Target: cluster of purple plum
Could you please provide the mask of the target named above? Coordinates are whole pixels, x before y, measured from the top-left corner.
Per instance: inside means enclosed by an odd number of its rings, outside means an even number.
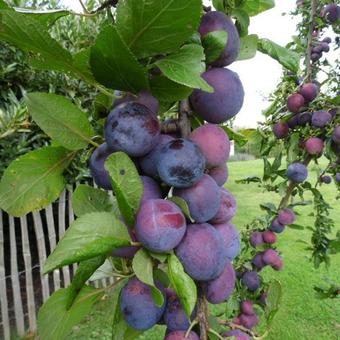
[[[331,43],[331,39],[330,37],[326,37],[320,42],[314,42],[313,45],[311,52],[311,58],[312,62],[315,62],[322,58],[322,56],[324,52],[326,53],[330,51],[330,47],[329,44]]]
[[[294,131],[309,125],[313,130],[315,134],[305,140],[301,140],[300,147],[309,155],[316,157],[320,157],[324,152],[326,141],[325,129],[337,119],[339,114],[337,109],[325,110],[321,110],[313,112],[306,111],[307,105],[317,97],[319,90],[318,86],[314,83],[307,83],[301,85],[298,92],[289,96],[287,100],[287,109],[294,114],[286,121],[280,121],[273,126],[273,132],[277,139],[283,139],[287,137],[291,131]],[[287,170],[287,178],[296,183],[301,183],[307,178],[308,174],[307,167],[302,163],[292,163]],[[331,146],[336,155],[340,156],[340,148],[339,143],[340,137],[340,126],[336,125],[331,138]],[[320,181],[327,184],[331,182],[331,177],[327,175],[320,177]],[[335,176],[336,182],[338,177],[336,172]]]
[[[282,233],[287,225],[294,223],[295,219],[295,214],[291,209],[285,208],[279,211],[277,215],[272,221],[267,230],[257,230],[252,232],[249,239],[250,245],[257,250],[260,249],[254,256],[251,261],[252,269],[243,271],[240,275],[242,285],[248,289],[251,293],[255,293],[260,288],[262,281],[261,277],[259,273],[264,267],[269,266],[273,269],[279,271],[283,269],[283,262],[281,257],[276,250],[271,247],[277,242],[277,234]],[[253,308],[253,304],[250,300],[246,300],[241,303],[241,313],[234,319],[234,323],[242,326],[251,329],[259,323],[259,319]],[[266,304],[266,293],[262,292],[258,303],[262,304]]]
[[[135,164],[143,184],[143,193],[139,210],[135,215],[135,226],[128,226],[132,241],[140,243],[142,247],[153,253],[167,253],[173,251],[181,262],[186,273],[202,287],[208,302],[218,304],[227,300],[234,290],[236,277],[232,262],[240,251],[240,235],[231,221],[236,212],[236,202],[232,194],[222,187],[226,182],[228,177],[227,163],[230,151],[230,141],[224,130],[216,124],[222,123],[236,115],[242,107],[244,94],[243,87],[236,73],[224,68],[236,60],[240,47],[240,39],[232,19],[221,12],[211,11],[202,16],[199,30],[202,40],[209,33],[222,30],[228,33],[226,45],[220,56],[208,66],[208,70],[201,75],[213,88],[215,92],[211,93],[200,90],[194,90],[189,99],[194,113],[208,122],[194,130],[185,138],[161,133],[161,124],[158,118],[159,103],[148,91],[141,91],[137,96],[129,93],[115,101],[106,122],[105,131],[105,143],[96,149],[90,159],[90,170],[95,183],[106,190],[113,190],[110,177],[105,167],[105,162],[108,156],[117,151],[122,151],[129,155]],[[187,317],[175,291],[156,282],[157,286],[164,296],[164,305],[158,306],[154,303],[150,287],[133,276],[123,288],[120,297],[120,307],[126,322],[135,329],[146,330],[161,322],[167,326],[166,340],[182,340],[191,322]],[[128,246],[114,251],[111,255],[132,259],[141,246]],[[180,208],[168,198],[172,196],[179,197],[186,202],[193,223],[186,218]],[[198,339],[197,334],[192,331],[187,339]],[[191,317],[195,318],[195,310]]]

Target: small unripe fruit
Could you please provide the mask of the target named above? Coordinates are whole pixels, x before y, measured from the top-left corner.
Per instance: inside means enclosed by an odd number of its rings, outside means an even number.
[[[317,111],[312,114],[312,125],[315,127],[322,128],[326,126],[332,119],[332,117],[330,113],[326,111],[322,110],[321,111]]]
[[[253,315],[255,314],[254,312],[253,305],[252,301],[248,300],[244,300],[243,302],[242,300],[241,306],[241,310],[243,314],[249,315]]]
[[[298,113],[303,106],[305,101],[303,96],[300,94],[296,93],[289,96],[287,100],[287,107],[289,111],[294,113]]]
[[[257,315],[251,315],[241,314],[239,318],[240,318],[240,324],[249,329],[255,328],[254,327],[259,323],[259,319]]]
[[[326,175],[322,176],[321,175],[320,180],[321,182],[326,184],[330,184],[332,182],[332,178],[330,176]]]
[[[289,127],[287,123],[283,122],[278,122],[280,123],[276,123],[273,127],[273,132],[277,139],[282,139],[288,136],[289,132]]]
[[[263,236],[261,232],[257,231],[256,231],[252,233],[250,237],[250,244],[255,248],[260,245],[264,243]]]
[[[314,100],[317,97],[318,93],[318,87],[313,83],[306,83],[301,86],[299,92],[304,98],[306,102],[310,102]]]
[[[321,155],[324,148],[324,141],[319,138],[315,137],[311,137],[306,141],[305,145],[306,151],[311,155]]]
[[[284,225],[288,225],[294,223],[296,217],[294,213],[291,209],[287,208],[284,208],[279,211],[277,219],[280,224]]]
[[[285,227],[285,225],[281,224],[276,217],[272,222],[269,228],[269,230],[270,230],[276,233],[282,233],[284,231]]]
[[[266,265],[263,261],[263,256],[262,258],[263,253],[262,252],[257,254],[256,254],[252,260],[252,263],[256,270],[257,269],[259,271],[263,269]]]
[[[336,126],[334,130],[332,136],[332,140],[335,142],[333,143],[340,144],[340,125],[339,125],[337,126]]]
[[[336,182],[340,183],[340,173],[336,173],[335,178]]]
[[[276,234],[274,232],[267,230],[268,231],[264,231],[262,235],[264,242],[268,244],[274,244],[277,240]]]

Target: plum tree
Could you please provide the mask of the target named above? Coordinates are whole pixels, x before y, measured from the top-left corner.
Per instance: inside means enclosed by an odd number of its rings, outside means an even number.
[[[188,336],[186,338],[186,331],[174,331],[169,333],[165,336],[164,340],[199,340],[199,338],[197,334],[195,332],[191,331],[190,331]]]
[[[306,166],[304,164],[300,163],[297,162],[297,163],[290,164],[287,169],[287,178],[293,182],[300,183],[304,182],[308,175],[308,171]]]
[[[227,223],[219,224],[215,224],[213,225],[220,233],[224,242],[226,253],[227,258],[231,261],[235,259],[239,254],[241,249],[241,244],[240,235],[238,231],[232,223],[228,222]]]
[[[235,216],[237,207],[236,201],[233,195],[227,190],[223,188],[220,189],[221,195],[220,204],[216,214],[213,217],[210,221],[210,223],[215,224],[222,224],[228,222]]]
[[[216,215],[219,209],[221,201],[221,190],[213,179],[208,175],[204,174],[202,178],[192,186],[188,188],[176,188],[173,192],[175,196],[179,196],[187,202],[192,218],[198,223],[202,223],[208,221]]]
[[[226,46],[220,56],[216,60],[211,63],[212,66],[217,67],[222,67],[227,66],[234,62],[239,54],[240,48],[240,40],[238,32],[233,22],[230,17],[219,11],[210,11],[201,18],[201,22],[198,30],[202,38],[211,33],[218,31],[224,31],[228,33]]]
[[[134,278],[129,279],[128,283],[123,288],[120,295],[120,307],[125,320],[133,328],[140,330],[145,330],[154,326],[160,319],[165,309],[166,302],[165,297],[164,289],[159,283],[155,283],[161,291],[164,297],[164,301],[163,305],[159,307],[154,303],[151,292],[151,288],[147,285],[134,277]]]
[[[290,112],[297,113],[300,111],[303,106],[305,102],[305,101],[304,97],[300,94],[299,93],[295,93],[295,94],[290,95],[287,100],[287,107]]]
[[[218,126],[213,124],[206,124],[196,129],[191,133],[189,137],[195,144],[199,146],[206,160],[206,164],[207,168],[212,168],[224,165],[227,161],[229,157],[230,149],[230,142],[228,137],[224,130]]]
[[[227,164],[223,164],[223,165],[209,169],[208,172],[209,176],[210,176],[214,179],[218,186],[223,186],[226,182],[228,178],[228,169]]]
[[[184,216],[180,209],[172,202],[159,199],[150,199],[143,202],[137,215],[135,228],[137,239],[148,249],[155,252],[165,252],[173,249],[181,242],[186,230],[186,221]]]
[[[167,143],[161,148],[158,159],[157,168],[160,178],[168,185],[180,188],[186,188],[191,186],[200,180],[204,174],[205,164],[205,158],[198,146],[190,140],[184,139],[176,139]]]
[[[139,159],[139,163],[142,170],[146,175],[154,177],[158,176],[157,163],[158,165],[159,160],[158,160],[161,148],[166,144],[175,138],[172,137],[172,136],[161,134],[157,145],[147,154]]]
[[[108,146],[112,149],[126,152],[128,155],[136,157],[144,156],[154,148],[158,142],[160,131],[160,125],[158,120],[150,109],[143,105],[136,102],[125,102],[115,107],[108,116],[105,128],[105,136]]]
[[[242,84],[237,74],[229,69],[219,68],[212,68],[202,74],[202,77],[213,87],[214,91],[213,93],[209,93],[202,90],[195,89],[190,97],[190,101],[195,113],[200,116],[208,122],[218,124],[227,121],[236,115],[240,110],[243,104],[244,96],[244,92]]]
[[[327,111],[323,110],[313,112],[311,122],[314,127],[321,128],[325,127],[332,119],[332,118],[331,114]]]
[[[105,169],[104,164],[108,156],[112,154],[114,151],[108,147],[107,143],[103,143],[97,148],[95,150],[91,156],[89,162],[89,167],[91,175],[95,183],[100,187],[106,190],[112,190],[112,186],[110,177],[108,171]]]
[[[235,289],[236,277],[235,271],[232,264],[228,261],[222,273],[216,278],[212,280],[205,282],[203,287],[204,287],[205,294],[208,301],[213,304],[219,304],[227,300],[234,290]]]
[[[321,155],[324,148],[324,144],[323,140],[317,137],[310,137],[305,143],[305,147],[307,152],[311,155]]]
[[[176,254],[183,265],[186,272],[193,278],[200,281],[208,281],[217,278],[223,271],[228,260],[223,241],[219,232],[214,227],[207,223],[202,224],[196,224],[188,225],[186,234],[178,246],[175,250]]]
[[[283,122],[277,122],[273,127],[273,132],[275,136],[279,139],[287,137],[289,133],[289,127],[287,123]]]

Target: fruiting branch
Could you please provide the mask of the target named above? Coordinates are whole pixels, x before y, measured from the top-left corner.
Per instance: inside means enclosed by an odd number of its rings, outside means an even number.
[[[197,314],[197,318],[199,323],[200,331],[200,339],[203,340],[208,340],[209,325],[208,320],[208,307],[204,292],[201,286],[199,284],[198,291],[198,295],[197,308],[198,306]]]
[[[311,61],[311,57],[313,45],[313,32],[315,27],[315,23],[317,4],[317,0],[312,0],[311,3],[311,8],[310,19],[308,35],[307,40],[308,38],[306,56],[305,62],[306,66],[306,80],[310,82],[312,81],[312,74],[313,70]]]

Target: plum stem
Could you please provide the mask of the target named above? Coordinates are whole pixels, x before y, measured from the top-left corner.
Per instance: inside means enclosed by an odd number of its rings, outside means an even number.
[[[188,98],[180,102],[178,124],[180,129],[181,135],[183,138],[187,138],[190,134],[191,132],[191,128],[189,116],[191,114],[191,110]]]
[[[211,333],[215,335],[217,337],[222,340],[224,340],[224,339],[221,335],[211,328],[209,328],[209,333]]]
[[[208,307],[204,292],[201,285],[199,283],[198,285],[198,299],[197,306],[198,304],[197,318],[199,323],[200,333],[200,339],[203,340],[208,340],[209,323],[208,322]]]
[[[196,319],[194,319],[191,323],[185,334],[185,338],[187,338],[189,335],[194,326],[198,323],[198,320]]]

